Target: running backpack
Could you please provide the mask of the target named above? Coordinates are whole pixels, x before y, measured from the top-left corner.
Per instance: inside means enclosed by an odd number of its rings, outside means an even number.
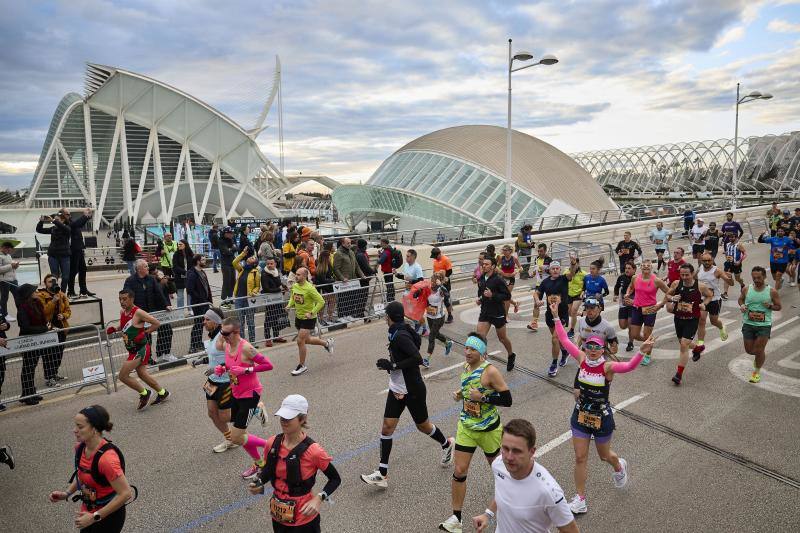
[[[290,451],[286,459],[286,483],[288,487],[288,492],[290,496],[302,496],[309,493],[313,488],[316,478],[316,473],[307,479],[303,480],[301,476],[300,459],[306,451],[315,441],[309,437],[307,437]],[[277,463],[279,459],[279,452],[284,435],[279,433],[274,439],[271,447],[266,455],[266,464],[262,471],[260,478],[261,482],[265,484],[269,482],[273,483],[273,488],[276,477]]]
[[[392,268],[400,268],[403,264],[403,255],[398,249],[392,248],[391,255],[391,264]]]
[[[110,486],[110,482],[106,478],[99,470],[99,461],[103,454],[109,450],[114,450],[118,455],[123,473],[125,472],[125,461],[124,456],[119,448],[110,441],[108,441],[100,447],[93,456],[90,472],[92,477],[97,484],[103,486]],[[76,478],[79,467],[81,457],[86,447],[85,443],[80,443],[76,449],[74,458],[75,470],[70,480]]]

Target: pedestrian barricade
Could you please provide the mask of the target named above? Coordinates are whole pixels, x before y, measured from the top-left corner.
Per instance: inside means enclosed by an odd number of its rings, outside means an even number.
[[[76,388],[76,393],[85,387],[93,385],[102,385],[109,393],[111,382],[108,378],[111,372],[104,350],[100,329],[95,325],[84,325],[61,329],[54,329],[45,333],[4,339],[4,346],[0,346],[0,403],[19,401],[27,402],[39,400],[42,395]]]

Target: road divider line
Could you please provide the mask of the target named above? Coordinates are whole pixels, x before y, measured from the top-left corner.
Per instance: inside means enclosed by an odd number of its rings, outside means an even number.
[[[423,375],[423,379],[427,379],[429,378],[462,366],[465,365],[463,361],[452,365]],[[388,388],[379,392],[378,395],[383,395],[390,391]],[[500,353],[500,349],[495,351],[491,352],[487,355],[495,355]]]

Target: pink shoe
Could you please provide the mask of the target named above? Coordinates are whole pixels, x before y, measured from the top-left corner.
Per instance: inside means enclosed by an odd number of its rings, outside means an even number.
[[[255,478],[260,472],[260,469],[254,462],[249,468],[241,473],[241,477],[246,480]]]

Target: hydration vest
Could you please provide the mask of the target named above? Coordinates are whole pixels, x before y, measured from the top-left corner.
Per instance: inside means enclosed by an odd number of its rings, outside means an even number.
[[[307,437],[291,450],[286,458],[286,477],[285,481],[288,487],[288,493],[290,496],[297,497],[307,494],[313,489],[316,479],[316,472],[306,480],[301,479],[300,459],[306,451],[315,441],[309,437]],[[276,469],[279,458],[279,452],[284,436],[283,434],[277,434],[270,449],[267,454],[266,459],[266,464],[263,470],[261,478],[262,482],[271,482],[274,489],[276,477]]]

